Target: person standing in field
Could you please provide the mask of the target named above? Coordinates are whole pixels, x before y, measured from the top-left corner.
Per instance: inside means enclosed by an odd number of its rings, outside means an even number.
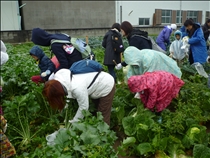
[[[189,60],[190,64],[192,64],[198,62],[201,64],[205,63],[207,58],[207,50],[206,43],[205,41],[203,32],[199,23],[194,23],[194,22],[190,20],[186,20],[184,23],[185,28],[186,26],[187,34],[189,38],[186,42],[189,44],[190,44],[189,55]]]
[[[202,27],[202,28],[204,35],[205,40],[207,43],[207,51],[209,49],[210,43],[210,19],[208,19]]]
[[[170,53],[169,57],[170,57],[177,61],[178,65],[180,65],[182,60],[185,58],[187,52],[185,52],[185,49],[181,49],[181,48],[183,45],[183,43],[181,39],[182,35],[182,32],[178,30],[177,31],[176,30],[174,34],[175,38],[175,39],[171,44],[169,49]]]
[[[102,42],[102,45],[105,49],[104,61],[103,64],[107,66],[108,70],[110,75],[112,75],[115,81],[116,84],[117,82],[117,80],[116,75],[114,70],[115,66],[117,63],[121,63],[121,54],[123,53],[124,49],[123,43],[122,41],[122,37],[120,33],[120,24],[118,23],[114,23],[111,28],[105,35]]]
[[[172,25],[164,26],[164,27],[160,33],[159,34],[156,40],[157,45],[159,45],[162,49],[166,51],[167,48],[165,47],[170,45],[170,36],[172,32],[172,31],[177,29],[177,25],[175,24],[170,24]]]

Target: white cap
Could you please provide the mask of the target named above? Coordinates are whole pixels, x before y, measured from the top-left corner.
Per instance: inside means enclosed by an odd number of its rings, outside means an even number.
[[[178,29],[177,28],[177,25],[175,24],[171,24],[171,28],[174,30]]]

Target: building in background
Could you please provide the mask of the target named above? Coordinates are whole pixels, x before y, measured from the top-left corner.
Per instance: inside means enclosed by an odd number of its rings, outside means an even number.
[[[210,18],[210,1],[185,1],[179,0],[181,1],[116,1],[116,18],[117,22],[127,21],[131,22],[132,25],[137,26],[142,26],[146,27],[153,26],[160,26],[172,23],[176,23],[178,25],[182,25],[186,19],[190,18],[194,19],[194,21],[204,24],[207,19]]]
[[[181,26],[186,19],[191,18],[195,21],[204,24],[206,19],[210,18],[210,1],[140,1],[37,1],[31,1],[18,0],[8,1],[4,0],[6,1],[1,1],[1,31],[26,30],[31,30],[36,27],[50,30],[71,29],[103,28],[110,28],[113,23],[116,22],[129,21],[132,25],[140,27],[156,27],[166,25],[171,23],[175,23]]]
[[[21,30],[21,18],[19,10],[19,6],[18,1],[1,1],[1,31],[10,30]]]

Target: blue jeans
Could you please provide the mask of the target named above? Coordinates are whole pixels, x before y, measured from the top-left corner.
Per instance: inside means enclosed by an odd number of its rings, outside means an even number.
[[[108,70],[110,75],[113,76],[113,77],[115,81],[116,84],[116,75],[114,70],[115,66],[113,65],[108,65],[107,68],[108,66]]]

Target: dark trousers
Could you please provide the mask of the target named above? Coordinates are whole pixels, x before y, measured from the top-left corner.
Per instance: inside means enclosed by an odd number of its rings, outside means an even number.
[[[108,65],[107,67],[110,75],[113,76],[113,77],[115,81],[116,84],[116,74],[114,70],[115,66],[113,65]]]
[[[116,85],[114,85],[111,91],[107,96],[99,98],[100,99],[92,99],[92,101],[95,105],[98,112],[101,112],[103,117],[105,123],[106,122],[109,126],[110,124],[110,122],[111,110],[114,96],[116,87],[114,86]]]

